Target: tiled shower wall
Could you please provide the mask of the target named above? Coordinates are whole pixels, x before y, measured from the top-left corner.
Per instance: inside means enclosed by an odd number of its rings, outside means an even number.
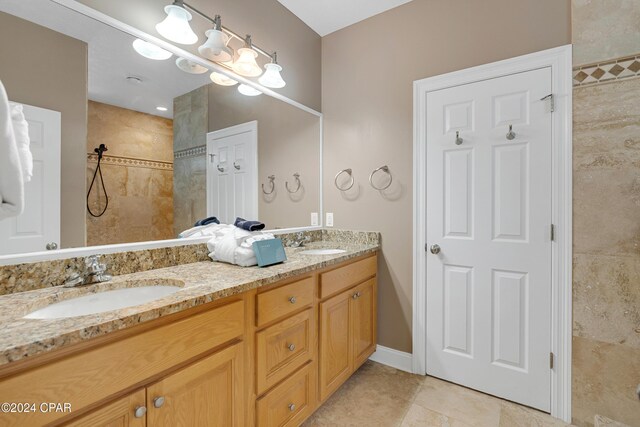
[[[87,242],[88,246],[168,239],[173,238],[173,139],[172,120],[100,103],[89,101],[88,109],[87,166],[87,190],[97,165],[97,155],[92,151],[103,142],[108,149],[103,158],[101,165],[105,185],[109,198],[107,209],[103,215],[96,218],[87,213]],[[99,213],[106,204],[100,181],[99,175],[88,199],[93,213]]]
[[[573,0],[572,11],[574,52],[573,143],[574,183],[573,336],[573,376],[572,399],[573,423],[579,426],[605,425],[607,419],[633,426],[640,426],[640,401],[636,395],[636,388],[640,383],[640,81],[638,75],[640,71],[640,2],[632,0]]]

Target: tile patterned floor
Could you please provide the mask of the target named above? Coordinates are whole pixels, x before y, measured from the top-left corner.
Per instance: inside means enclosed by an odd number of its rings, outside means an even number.
[[[424,377],[410,374],[370,361],[364,365],[305,423],[304,427],[328,426],[335,427],[349,426],[450,427],[558,427],[567,425],[544,413],[430,377]]]

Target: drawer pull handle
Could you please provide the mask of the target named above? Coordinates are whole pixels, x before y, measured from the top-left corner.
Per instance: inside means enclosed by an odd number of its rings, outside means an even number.
[[[290,344],[287,346],[289,350],[293,352],[293,350],[294,352],[296,348],[295,344]]]
[[[145,406],[137,406],[135,409],[134,414],[135,418],[141,418],[146,414],[147,410]]]
[[[164,405],[165,401],[165,398],[161,396],[160,396],[153,399],[153,404],[155,408],[160,408]]]
[[[292,304],[295,304],[296,302],[297,301],[295,296],[293,296],[289,298],[289,302]]]
[[[361,294],[359,291],[353,294],[353,299],[356,299],[360,297],[361,295]]]
[[[296,405],[292,403],[291,402],[288,406],[288,407],[291,412],[295,411],[296,407]]]

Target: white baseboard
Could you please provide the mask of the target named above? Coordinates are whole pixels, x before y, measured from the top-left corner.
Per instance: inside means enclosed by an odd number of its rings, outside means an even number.
[[[412,373],[412,354],[379,345],[377,345],[376,351],[371,355],[369,359],[376,362],[407,372]]]

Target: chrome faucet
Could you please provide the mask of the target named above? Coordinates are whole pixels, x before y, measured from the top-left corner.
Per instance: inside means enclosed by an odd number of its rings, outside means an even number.
[[[103,263],[99,263],[98,255],[92,255],[84,259],[85,264],[85,268],[82,274],[75,272],[71,274],[63,284],[64,287],[74,287],[110,281],[113,277],[106,273],[107,266]]]
[[[295,234],[295,238],[293,240],[289,241],[289,246],[295,248],[299,247],[303,247],[305,243],[310,241],[310,237],[309,236],[305,236],[305,232],[299,232]]]

